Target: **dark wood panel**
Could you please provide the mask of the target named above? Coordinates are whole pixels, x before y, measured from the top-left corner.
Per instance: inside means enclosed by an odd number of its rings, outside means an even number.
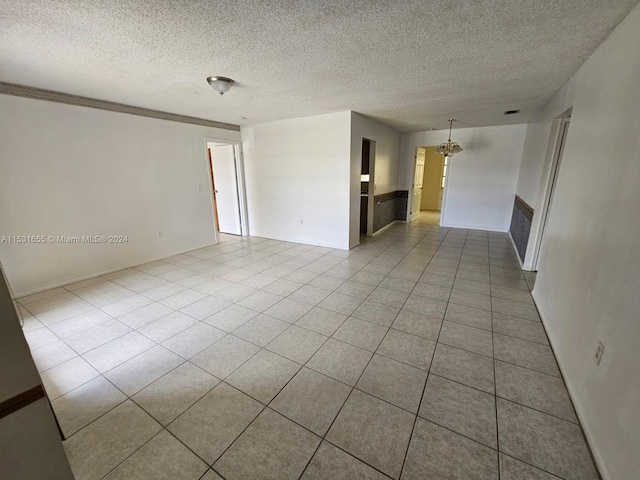
[[[0,404],[0,418],[2,418],[44,397],[45,397],[45,392],[41,384],[34,387],[11,398],[6,400]]]

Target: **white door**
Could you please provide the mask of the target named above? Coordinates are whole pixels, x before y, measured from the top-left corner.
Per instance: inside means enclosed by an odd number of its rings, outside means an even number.
[[[424,172],[425,156],[425,150],[422,148],[418,148],[416,156],[416,164],[413,189],[413,197],[412,201],[410,221],[414,221],[418,219],[420,215],[420,209],[422,193]]]
[[[210,147],[212,173],[214,193],[214,203],[217,215],[219,232],[240,235],[241,231],[238,189],[236,173],[236,166],[234,149],[234,145],[226,145],[222,146],[214,146]]]

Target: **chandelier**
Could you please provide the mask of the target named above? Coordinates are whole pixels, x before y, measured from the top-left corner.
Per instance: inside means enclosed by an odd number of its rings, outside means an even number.
[[[463,149],[456,143],[451,141],[451,134],[452,124],[456,119],[449,119],[450,125],[449,133],[449,137],[447,142],[441,144],[435,151],[435,152],[443,155],[447,157],[452,157],[456,153],[461,152]]]

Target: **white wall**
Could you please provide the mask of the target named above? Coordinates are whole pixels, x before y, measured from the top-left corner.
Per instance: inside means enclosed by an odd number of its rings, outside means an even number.
[[[350,133],[351,111],[256,124],[241,127],[247,195],[250,235],[345,249],[349,248],[350,150]]]
[[[640,94],[640,7],[636,7],[581,67],[572,80],[574,98],[571,124],[557,182],[557,187],[541,250],[534,296],[595,456],[605,480],[637,479],[640,468],[640,268],[640,135]],[[547,149],[546,132],[531,131],[528,143],[541,142],[540,148],[526,151],[521,189],[528,192],[527,181],[536,184],[536,168],[545,158],[539,149]],[[541,122],[548,122],[566,106],[562,90],[552,101],[559,108],[549,108]],[[605,350],[601,365],[596,365],[594,355],[598,341],[604,342]]]
[[[527,125],[516,125],[453,129],[452,140],[460,144],[464,151],[452,157],[448,171],[448,176],[441,221],[443,226],[500,231],[507,231],[510,223]],[[409,190],[409,197],[411,200],[415,163],[416,147],[435,146],[447,140],[448,130],[406,133],[401,135],[401,162],[399,178],[399,188]]]
[[[398,190],[398,173],[400,134],[396,131],[370,118],[355,112],[351,112],[351,163],[350,230],[349,247],[352,248],[359,243],[360,231],[360,198],[361,184],[360,180],[362,147],[363,138],[375,141],[375,165],[371,167],[374,173],[374,196]],[[369,206],[371,212],[373,205]]]
[[[215,242],[205,138],[239,140],[239,132],[154,119],[5,95],[0,95],[0,235],[128,235],[129,241],[124,244],[54,244],[24,245],[0,243],[0,256],[15,293],[19,295],[197,248]],[[158,238],[157,231],[163,229],[165,238]],[[197,185],[203,185],[203,193],[197,193]]]

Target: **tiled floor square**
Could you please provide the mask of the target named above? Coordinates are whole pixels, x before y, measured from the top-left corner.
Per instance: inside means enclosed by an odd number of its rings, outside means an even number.
[[[198,320],[181,312],[173,312],[173,313],[147,324],[139,328],[138,331],[156,342],[162,342],[182,331],[198,323]]]
[[[597,478],[591,459],[579,426],[575,424],[529,408],[498,398],[497,402],[498,412],[498,425],[500,433],[500,450],[507,454],[567,480],[591,480]]]
[[[444,320],[438,341],[445,344],[490,357],[493,357],[493,340],[491,332],[476,328],[451,322]]]
[[[517,317],[539,322],[540,320],[537,310],[534,304],[510,300],[498,297],[492,297],[492,307],[494,312],[510,316]]]
[[[419,415],[432,422],[497,450],[496,406],[494,396],[472,388],[435,375],[430,374],[420,408]]]
[[[355,385],[358,379],[364,370],[373,354],[365,350],[330,338],[307,363],[306,366],[326,375],[349,385]]]
[[[449,303],[445,315],[445,320],[465,325],[490,331],[492,330],[492,317],[491,312],[486,310]]]
[[[495,394],[494,373],[494,367],[492,359],[484,356],[442,344],[438,344],[431,366],[431,372],[449,379],[478,389],[491,394]]]
[[[283,297],[269,292],[260,290],[246,297],[237,303],[238,305],[260,312],[262,312],[272,306],[279,302]]]
[[[336,339],[350,344],[373,352],[376,350],[387,332],[388,328],[366,321],[351,317],[344,322],[340,328],[331,336]]]
[[[497,360],[495,364],[496,384],[496,394],[501,397],[543,412],[577,423],[577,419],[564,382],[560,378],[502,362]]]
[[[515,317],[511,317],[500,314],[493,313],[493,332],[533,342],[548,345],[548,340],[541,322],[535,322]]]
[[[37,350],[32,351],[32,356],[39,372],[43,372],[60,364],[77,356],[78,354],[65,343],[59,340]]]
[[[413,413],[417,413],[427,377],[427,372],[379,355],[374,355],[357,383],[356,388]]]
[[[99,376],[79,387],[52,401],[53,408],[64,434],[68,437],[98,418],[128,398],[111,383],[103,377]]]
[[[140,408],[131,401],[127,400],[66,440],[64,446],[75,477],[79,479],[88,478],[101,478],[160,431],[162,427]]]
[[[443,318],[447,307],[447,302],[417,295],[411,294],[404,305],[403,309],[439,318]]]
[[[64,341],[79,354],[83,354],[95,348],[105,344],[115,339],[133,331],[130,327],[115,319],[110,319],[95,326],[65,338]],[[30,340],[30,345],[32,350],[36,350],[37,348]],[[45,333],[48,329],[40,329],[32,334],[40,332]]]
[[[178,355],[161,346],[157,345],[110,370],[104,374],[107,378],[122,391],[130,397],[148,385],[184,362],[184,359]]]
[[[212,326],[228,333],[233,331],[244,324],[251,319],[258,315],[258,312],[247,308],[236,305],[232,305],[204,320],[204,322]]]
[[[168,430],[209,464],[213,464],[258,415],[264,407],[257,401],[224,383],[221,383],[198,401],[168,426]]]
[[[94,309],[89,311],[62,321],[50,325],[49,328],[59,338],[64,339],[110,320],[113,317],[98,309]],[[134,326],[130,325],[130,327],[135,328]]]
[[[232,335],[228,335],[204,350],[190,359],[191,362],[220,379],[224,379],[261,349],[253,344]]]
[[[256,292],[258,290],[247,285],[237,284],[232,284],[224,288],[213,293],[212,295],[224,301],[231,302],[238,302],[243,299]]]
[[[500,455],[500,476],[501,480],[517,480],[521,479],[536,480],[558,480],[559,477],[550,474],[502,453]]]
[[[309,285],[304,285],[289,296],[291,299],[312,305],[316,305],[326,298],[331,292],[327,290],[313,286]]]
[[[386,480],[389,478],[368,465],[329,443],[325,441],[323,441],[300,480]]]
[[[392,328],[398,330],[415,335],[430,339],[435,341],[438,339],[443,321],[442,319],[425,315],[407,310],[401,310],[392,325]]]
[[[365,300],[352,314],[353,317],[357,318],[381,325],[389,328],[394,321],[400,310],[398,308],[376,303],[368,300]]]
[[[325,435],[351,391],[351,387],[307,368],[302,368],[268,406],[320,436]]]
[[[297,325],[327,336],[331,335],[348,319],[347,315],[317,307],[315,307],[307,313],[296,322]]]
[[[428,339],[396,330],[390,328],[376,352],[381,355],[424,370],[429,370],[436,345],[436,343]]]
[[[265,311],[265,314],[290,323],[294,323],[313,308],[311,305],[293,300],[289,298],[285,298]]]
[[[402,476],[402,480],[421,480],[426,478],[472,480],[499,480],[497,451],[491,449],[421,418],[417,418]]]
[[[300,365],[274,353],[265,350],[261,350],[227,378],[226,382],[245,393],[265,404],[268,404],[284,386],[296,373],[299,369]]]
[[[381,286],[378,287],[369,295],[368,300],[373,302],[387,305],[392,307],[401,308],[404,304],[409,295],[409,293],[391,289]]]
[[[560,377],[560,373],[552,351],[549,346],[523,340],[516,338],[498,334],[494,334],[494,354],[496,359],[500,360],[551,375]]]
[[[215,469],[229,480],[242,480],[255,477],[255,472],[261,471],[259,478],[267,480],[297,480],[300,476],[320,443],[320,438],[279,414],[269,409],[265,409],[258,417],[214,465]],[[268,469],[263,467],[269,465]]]
[[[173,313],[173,309],[159,303],[155,302],[135,310],[123,315],[118,318],[121,322],[132,328],[137,329],[145,325]]]
[[[191,327],[186,329],[172,337],[162,343],[163,346],[176,353],[185,359],[189,359],[207,347],[224,337],[226,333],[205,323],[201,322]]]
[[[81,357],[75,357],[52,368],[41,374],[41,378],[49,399],[53,400],[65,394],[95,378],[99,375],[98,371],[84,359]]]
[[[143,408],[160,423],[165,426],[174,420],[219,383],[218,379],[193,364],[185,362],[134,395],[132,399]]]
[[[325,342],[328,337],[317,333],[310,330],[293,325],[277,337],[266,346],[266,349],[301,364],[306,363]]]
[[[207,469],[207,465],[167,431],[163,430],[149,441],[106,476],[104,480],[141,480],[149,478],[180,478],[186,480],[198,480]]]
[[[210,316],[222,310],[230,305],[230,303],[224,300],[212,296],[208,296],[181,309],[182,312],[196,319],[201,321]]]
[[[443,286],[429,284],[420,282],[415,287],[411,293],[421,296],[439,300],[444,301],[448,301],[451,294],[451,288]]]
[[[354,390],[350,396],[327,434],[326,439],[349,453],[369,464],[395,479],[399,478],[414,422],[415,416],[408,412],[360,391]]]
[[[336,292],[333,292],[318,304],[319,307],[347,315],[351,315],[363,301],[364,299]]]
[[[241,338],[262,347],[266,346],[270,342],[291,326],[289,323],[277,319],[264,314],[260,314],[247,322],[243,325],[234,330],[233,335]]]

